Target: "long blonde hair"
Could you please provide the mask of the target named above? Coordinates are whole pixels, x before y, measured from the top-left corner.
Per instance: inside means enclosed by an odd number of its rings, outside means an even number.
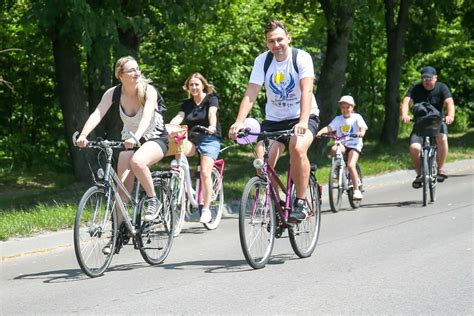
[[[137,93],[139,101],[142,106],[145,104],[146,98],[146,91],[148,84],[152,82],[151,80],[146,78],[143,74],[140,74],[139,84],[137,86]],[[123,68],[126,63],[130,61],[134,61],[138,63],[134,57],[130,56],[126,56],[118,59],[115,66],[115,76],[120,82],[120,75],[123,74]]]
[[[195,72],[197,73],[194,73],[187,78],[182,88],[188,93],[188,97],[191,97],[188,86],[189,85],[189,81],[194,78],[199,79],[202,83],[204,87],[203,91],[204,90],[207,94],[210,94],[214,92],[215,91],[215,87],[207,81],[205,77],[201,74],[199,72]]]

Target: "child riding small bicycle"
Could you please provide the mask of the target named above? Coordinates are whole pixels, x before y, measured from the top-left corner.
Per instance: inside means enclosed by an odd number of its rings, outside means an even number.
[[[356,164],[359,158],[363,145],[362,138],[368,128],[364,120],[360,114],[354,112],[355,103],[353,97],[345,94],[339,101],[340,110],[342,114],[334,118],[329,125],[319,130],[316,136],[320,136],[326,133],[335,132],[338,137],[348,135],[343,139],[341,141],[343,145],[342,150],[343,154],[347,154],[347,165],[354,187],[353,199],[362,199],[362,194],[359,188],[359,184],[360,182],[356,168]],[[335,144],[331,149],[331,155],[335,157],[336,151]],[[351,137],[350,134],[355,134],[359,137]]]

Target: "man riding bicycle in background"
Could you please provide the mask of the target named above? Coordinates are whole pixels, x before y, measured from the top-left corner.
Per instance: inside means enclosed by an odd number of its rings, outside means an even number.
[[[265,84],[266,97],[265,112],[265,119],[261,125],[261,131],[275,131],[292,129],[295,134],[286,140],[280,138],[277,142],[273,141],[269,155],[269,163],[274,167],[286,144],[289,144],[291,170],[296,188],[296,197],[290,218],[298,220],[305,220],[308,210],[308,206],[305,200],[310,171],[310,162],[306,154],[317,132],[319,121],[319,110],[313,92],[314,72],[313,63],[310,55],[305,51],[293,49],[289,46],[292,38],[281,21],[271,20],[265,27],[266,44],[269,50],[261,54],[255,59],[248,86],[240,106],[236,120],[229,130],[229,138],[235,139],[239,130],[244,129],[244,121],[256,100],[261,87]],[[262,141],[257,145],[257,154],[261,159],[264,153]],[[266,57],[270,54],[271,59]]]
[[[444,168],[445,161],[448,153],[448,130],[447,125],[454,123],[455,108],[453,99],[450,91],[447,85],[437,81],[437,73],[434,67],[428,66],[421,69],[421,82],[413,85],[408,91],[401,104],[401,116],[403,123],[408,123],[412,119],[409,115],[409,105],[423,102],[427,102],[431,104],[443,115],[444,112],[443,105],[446,106],[447,112],[441,127],[440,132],[436,137],[438,149],[437,161],[438,169],[438,181],[442,182],[448,177]],[[412,131],[410,138],[410,153],[411,159],[415,167],[417,175],[412,184],[413,188],[420,188],[422,185],[422,180],[420,174],[420,157],[422,138]]]

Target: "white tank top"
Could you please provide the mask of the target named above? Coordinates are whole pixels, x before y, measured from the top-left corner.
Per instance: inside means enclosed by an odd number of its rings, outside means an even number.
[[[124,125],[121,134],[123,140],[130,138],[131,136],[130,132],[135,133],[143,116],[143,111],[144,107],[141,105],[138,111],[134,116],[129,116],[124,112],[121,103],[119,106],[120,116],[122,120]],[[155,138],[159,138],[163,133],[164,127],[164,121],[162,116],[156,109],[153,113],[153,116],[149,126],[143,136],[144,139],[147,140]]]

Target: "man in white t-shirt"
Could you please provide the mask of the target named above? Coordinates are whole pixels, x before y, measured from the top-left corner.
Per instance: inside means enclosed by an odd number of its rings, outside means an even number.
[[[255,60],[247,89],[240,106],[238,115],[235,122],[229,130],[229,138],[235,139],[239,130],[244,129],[244,121],[256,100],[261,87],[265,85],[266,98],[265,111],[265,119],[260,126],[263,131],[276,131],[288,129],[293,129],[294,136],[286,140],[278,139],[276,144],[272,145],[269,157],[271,165],[275,166],[280,154],[285,150],[285,144],[289,144],[291,170],[296,188],[296,197],[293,210],[290,215],[291,219],[301,220],[305,219],[308,211],[308,206],[306,200],[306,193],[310,171],[310,163],[307,156],[307,152],[318,130],[319,118],[319,110],[313,93],[314,73],[313,63],[310,55],[305,51],[293,49],[289,46],[292,38],[281,21],[273,20],[268,23],[265,29],[266,43],[269,50],[258,56]],[[263,158],[263,146],[261,142],[257,147],[257,154]],[[273,55],[271,62],[265,70],[268,53]]]

